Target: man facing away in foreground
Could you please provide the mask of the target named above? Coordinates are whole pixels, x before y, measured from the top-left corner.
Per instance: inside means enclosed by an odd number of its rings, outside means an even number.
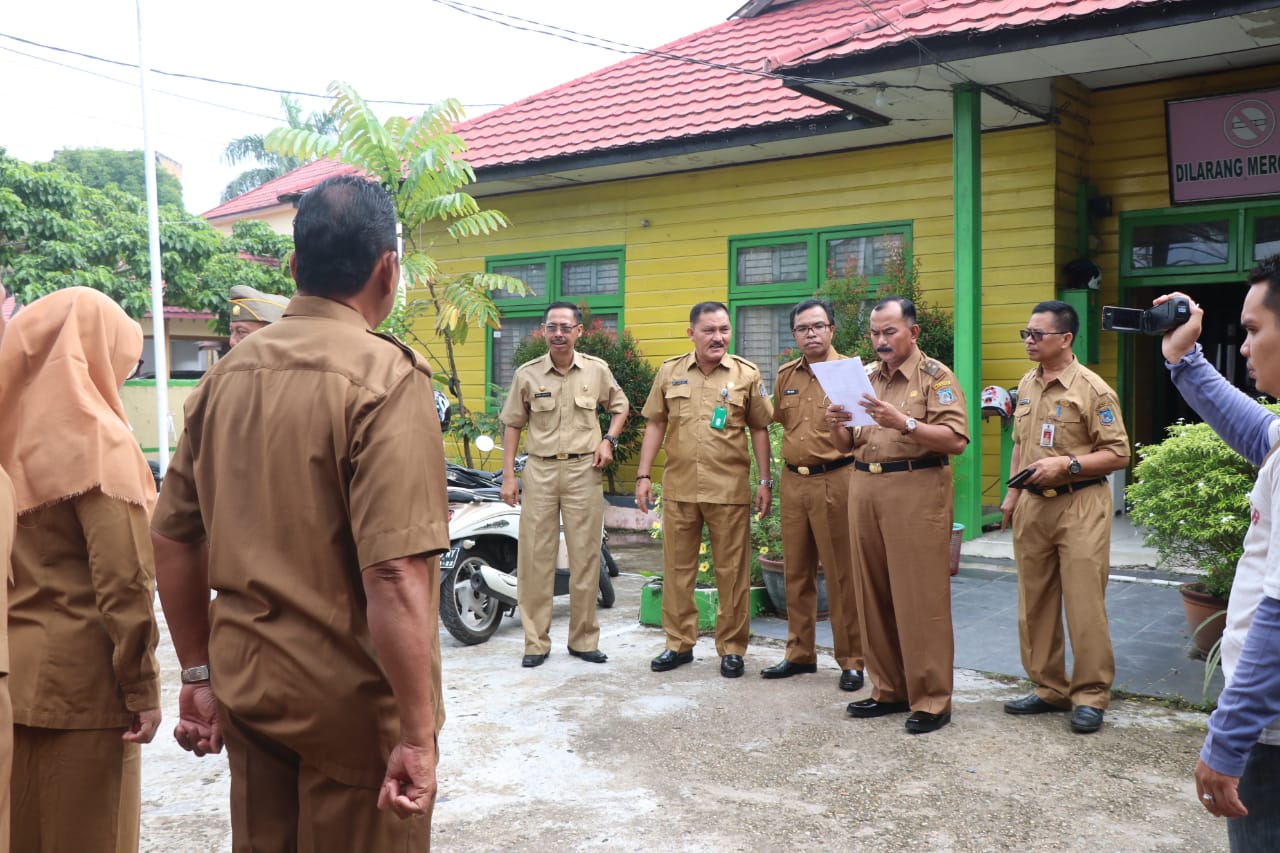
[[[152,524],[161,599],[183,672],[176,741],[199,756],[229,747],[233,842],[236,850],[402,851],[428,848],[436,788],[437,734],[443,721],[438,640],[439,554],[449,547],[443,447],[429,368],[410,348],[373,331],[392,310],[399,276],[394,207],[384,188],[354,175],[328,179],[302,197],[294,223],[295,252],[291,264],[298,289],[282,320],[249,336],[209,372],[186,405],[186,427]]]

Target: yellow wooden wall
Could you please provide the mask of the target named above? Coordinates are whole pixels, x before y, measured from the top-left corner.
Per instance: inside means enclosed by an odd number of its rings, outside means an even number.
[[[654,363],[689,350],[685,334],[688,306],[705,299],[728,301],[730,236],[906,220],[912,222],[915,257],[922,263],[921,281],[928,297],[948,307],[953,304],[952,155],[950,139],[559,189],[483,198],[484,206],[501,210],[512,219],[512,227],[492,237],[458,242],[436,234],[432,251],[445,273],[482,270],[488,256],[625,245],[625,321]],[[1046,126],[983,135],[983,214],[984,384],[1012,385],[1029,365],[1015,331],[1025,325],[1031,305],[1053,296],[1059,256],[1055,247],[1055,130]],[[461,373],[472,405],[479,400],[484,380],[484,334],[474,334],[459,352]],[[989,424],[985,444],[987,485],[997,478],[998,432]],[[991,491],[985,501],[998,504],[999,492]]]

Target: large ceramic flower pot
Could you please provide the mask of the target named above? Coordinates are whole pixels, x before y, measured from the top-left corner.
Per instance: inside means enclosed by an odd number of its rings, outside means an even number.
[[[787,599],[783,568],[783,562],[759,557],[758,561],[761,567],[765,587],[776,614],[782,617],[787,617]],[[820,562],[817,567],[817,619],[821,621],[829,618],[829,607],[823,567]]]
[[[1206,654],[1221,637],[1225,626],[1227,601],[1216,596],[1209,595],[1193,588],[1195,584],[1184,584],[1179,587],[1182,597],[1189,632],[1194,643],[1202,655]]]

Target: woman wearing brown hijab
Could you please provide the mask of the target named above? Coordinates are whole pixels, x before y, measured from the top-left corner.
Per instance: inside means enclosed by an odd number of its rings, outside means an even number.
[[[138,364],[143,342],[140,327],[104,294],[87,288],[69,288],[35,301],[14,317],[0,342],[0,464],[13,480],[18,518],[13,554],[14,581],[9,602],[10,685],[14,720],[14,755],[11,784],[11,843],[14,851],[137,851],[140,810],[140,743],[150,742],[160,721],[158,671],[154,652],[158,635],[153,611],[154,565],[147,522],[156,497],[151,473],[124,415],[119,389]]]

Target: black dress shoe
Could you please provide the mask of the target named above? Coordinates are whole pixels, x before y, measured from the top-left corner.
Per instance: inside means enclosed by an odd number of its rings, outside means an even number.
[[[910,715],[905,723],[905,727],[908,732],[914,734],[919,734],[933,732],[948,724],[951,719],[951,712],[946,712],[938,714],[922,711],[915,711]]]
[[[603,663],[608,660],[607,655],[598,650],[584,651],[577,651],[569,647],[568,651],[570,655],[592,663]]]
[[[864,676],[861,670],[852,669],[842,670],[839,682],[839,688],[844,691],[851,692],[855,692],[861,689],[864,685]]]
[[[779,663],[761,670],[761,677],[768,679],[776,679],[785,678],[800,674],[816,673],[817,669],[816,663],[803,664],[793,662],[785,659]]]
[[[1070,721],[1071,729],[1078,733],[1092,733],[1098,731],[1102,726],[1104,715],[1104,710],[1082,704],[1074,708]]]
[[[847,711],[850,716],[857,718],[871,718],[900,713],[906,713],[911,710],[908,702],[883,702],[869,698],[856,702],[850,703],[847,707]]]
[[[693,661],[693,651],[677,652],[667,649],[651,661],[651,669],[656,672],[662,672],[672,670],[679,666]]]
[[[1034,692],[1023,698],[1006,702],[1003,707],[1006,713],[1016,715],[1030,715],[1057,712],[1065,712],[1067,709],[1052,704],[1044,700]]]
[[[548,654],[525,654],[522,660],[522,667],[529,668],[538,667],[546,661]]]
[[[723,677],[730,678],[736,678],[742,676],[745,670],[744,662],[741,655],[733,654],[729,654],[722,657],[720,668],[720,672]]]

